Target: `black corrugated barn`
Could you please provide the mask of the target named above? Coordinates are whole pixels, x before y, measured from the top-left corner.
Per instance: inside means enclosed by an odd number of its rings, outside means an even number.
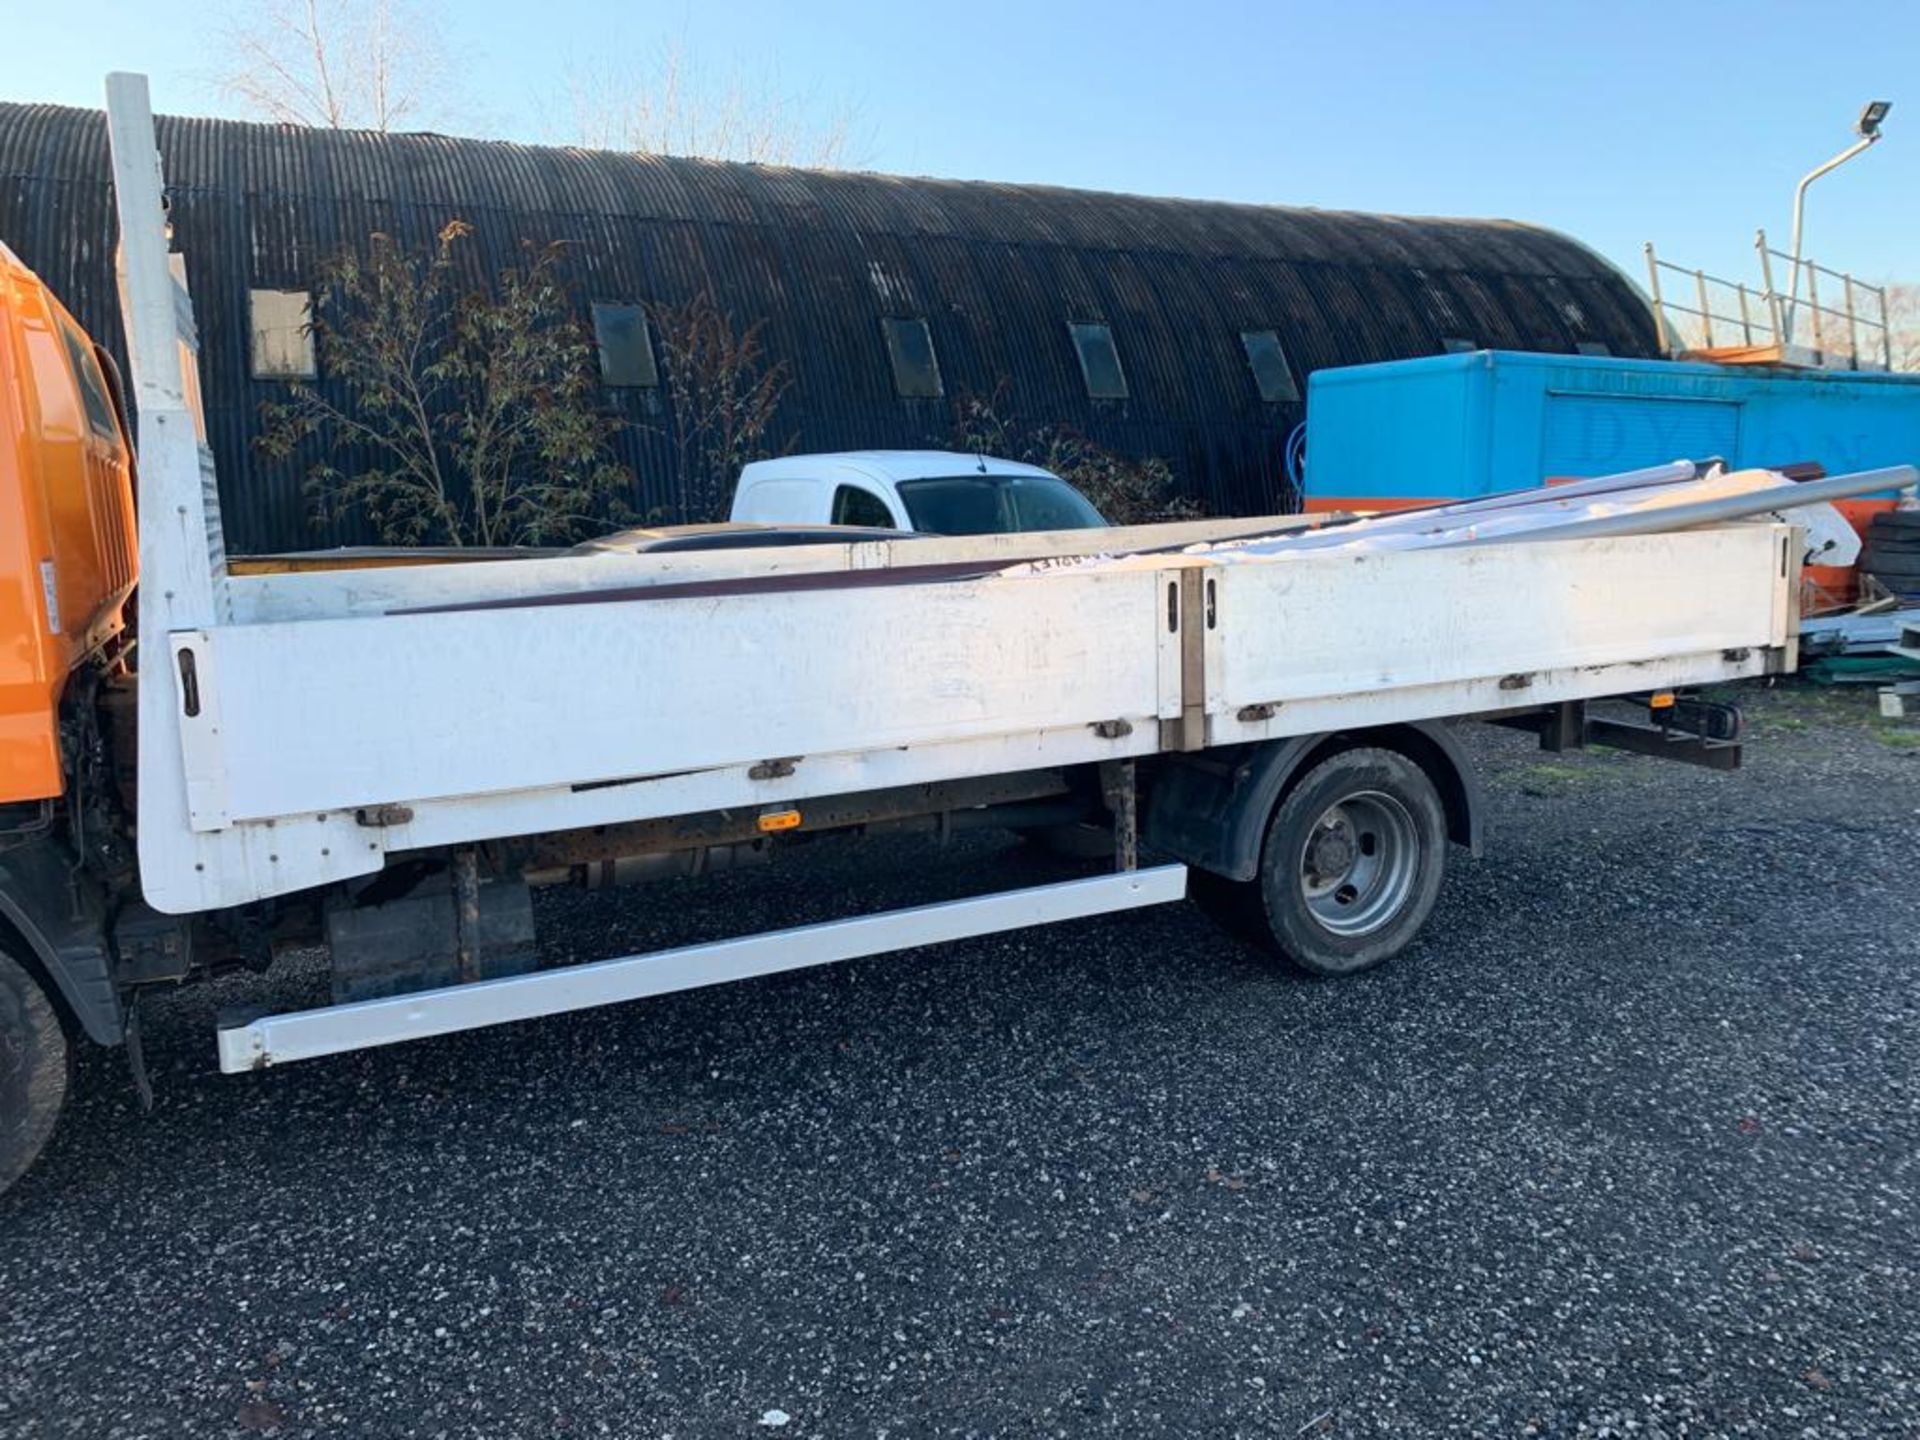
[[[260,403],[281,394],[285,379],[257,378],[289,358],[256,355],[250,337],[311,285],[322,257],[380,231],[423,246],[451,218],[472,224],[479,262],[490,270],[514,260],[523,241],[570,241],[569,280],[609,326],[635,305],[683,302],[707,285],[738,322],[763,321],[768,355],[791,366],[776,437],[801,449],[922,447],[948,439],[958,396],[992,396],[1021,422],[1062,424],[1122,453],[1166,458],[1183,488],[1220,513],[1256,513],[1284,505],[1281,447],[1301,414],[1306,375],[1316,368],[1480,347],[1653,356],[1656,342],[1648,307],[1618,271],[1570,237],[1513,222],[1414,218],[1138,197],[1043,187],[813,171],[411,135],[405,136],[165,117],[158,124],[178,247],[184,251],[202,330],[205,389],[231,547],[238,553],[363,539],[344,524],[316,532],[307,519],[299,472],[271,466],[249,449]],[[104,117],[97,111],[0,103],[0,238],[51,283],[88,328],[119,350]],[[673,452],[661,431],[662,391],[642,384],[606,387],[607,404],[637,421],[618,437],[644,508],[674,506]],[[646,363],[612,378],[647,380]]]

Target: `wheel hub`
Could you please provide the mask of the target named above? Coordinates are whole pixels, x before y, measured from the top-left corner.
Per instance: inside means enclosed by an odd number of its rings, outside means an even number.
[[[1353,866],[1357,853],[1357,838],[1350,821],[1343,815],[1329,815],[1317,826],[1308,851],[1307,868],[1311,874],[1323,881],[1343,878]]]
[[[1400,800],[1382,791],[1363,791],[1348,795],[1327,808],[1317,820],[1301,852],[1299,879],[1303,897],[1316,922],[1333,934],[1349,938],[1368,934],[1390,924],[1412,895],[1419,866],[1417,833],[1411,816]]]

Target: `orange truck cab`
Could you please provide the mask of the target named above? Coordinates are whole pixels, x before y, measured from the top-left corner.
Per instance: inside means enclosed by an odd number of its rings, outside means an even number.
[[[33,273],[0,244],[0,821],[9,809],[59,797],[67,784],[61,744],[61,708],[70,678],[79,666],[121,647],[138,566],[129,440],[112,363]]]

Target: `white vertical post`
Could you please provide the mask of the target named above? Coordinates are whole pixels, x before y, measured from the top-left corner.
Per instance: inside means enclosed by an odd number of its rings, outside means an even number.
[[[180,856],[164,852],[191,833],[182,746],[183,705],[197,712],[218,699],[205,691],[208,677],[184,678],[193,662],[191,640],[226,618],[224,558],[212,462],[201,435],[196,347],[190,306],[169,254],[162,176],[145,76],[117,73],[106,79],[107,116],[119,234],[117,261],[137,429],[140,578],[138,592],[141,682],[138,688],[138,784],[140,864],[144,875],[181,867]]]
[[[1808,261],[1806,265],[1807,273],[1807,303],[1812,313],[1815,349],[1818,356],[1817,363],[1824,368],[1830,365],[1830,359],[1823,308],[1820,303],[1817,288],[1817,274],[1819,267]]]
[[[1781,348],[1783,353],[1788,339],[1784,325],[1781,300],[1773,279],[1770,253],[1764,229],[1756,230],[1755,246],[1759,261],[1773,334],[1773,344]]]
[[[107,110],[119,231],[118,268],[138,434],[143,636],[155,642],[166,632],[216,623],[221,618],[218,591],[225,567],[217,507],[207,492],[212,470],[204,457],[198,412],[197,342],[183,286],[175,276],[169,254],[161,172],[145,76],[117,73],[107,79]]]
[[[1672,335],[1664,310],[1659,273],[1660,263],[1656,257],[1653,242],[1647,241],[1643,247],[1648,266],[1649,286],[1656,328],[1657,343],[1662,354],[1671,355],[1680,348]]]
[[[1845,311],[1848,329],[1850,369],[1861,369],[1858,321],[1856,309],[1854,280],[1850,272],[1843,272]]]

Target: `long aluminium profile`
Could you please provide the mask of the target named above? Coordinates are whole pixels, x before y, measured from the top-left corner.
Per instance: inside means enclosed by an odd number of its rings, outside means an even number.
[[[218,1028],[220,1069],[232,1074],[327,1055],[547,1016],[976,936],[1176,901],[1185,896],[1187,868],[1177,864],[1134,870],[509,977],[259,1018]]]
[[[1358,515],[1332,520],[1315,529],[1286,535],[1250,535],[1219,542],[1213,547],[1226,551],[1265,541],[1284,541],[1288,552],[1350,545],[1356,536],[1372,538],[1409,532],[1438,533],[1470,523],[1485,513],[1528,508],[1567,508],[1572,501],[1686,483],[1699,479],[1703,466],[1687,459],[1646,468],[1454,501],[1435,501],[1375,515]]]
[[[1822,502],[1854,498],[1887,490],[1900,490],[1920,483],[1920,469],[1912,465],[1898,465],[1799,482],[1699,501],[1560,522],[1531,529],[1480,535],[1469,532],[1438,535],[1427,549],[1551,540],[1590,539],[1646,535],[1744,519]]]

